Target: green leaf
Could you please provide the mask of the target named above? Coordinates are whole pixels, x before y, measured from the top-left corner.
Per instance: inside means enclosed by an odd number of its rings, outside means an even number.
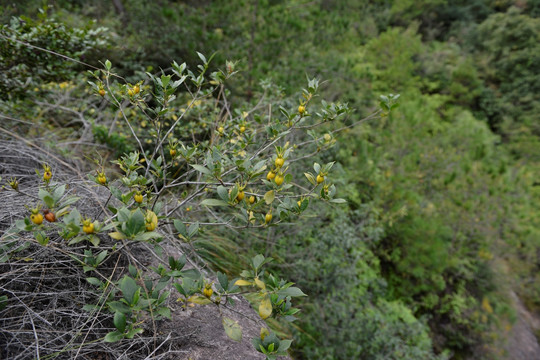
[[[166,307],[162,307],[157,310],[157,313],[163,317],[164,317],[170,320],[172,317],[170,309]]]
[[[217,192],[219,196],[223,201],[227,202],[229,198],[228,196],[228,192],[226,188],[222,186],[218,186],[217,188]]]
[[[197,54],[203,63],[206,64],[207,62],[206,57],[202,54],[199,52],[197,52]]]
[[[242,340],[242,329],[240,325],[235,321],[227,317],[223,317],[222,319],[222,323],[225,331],[227,335],[228,336],[232,339],[239,342]]]
[[[141,234],[138,235],[133,238],[134,241],[147,241],[151,239],[163,237],[163,235],[158,232],[152,231],[154,232],[148,232]]]
[[[188,227],[187,231],[188,233],[188,237],[191,238],[198,232],[199,228],[199,222],[192,224]]]
[[[38,193],[38,197],[46,204],[48,208],[53,208],[55,203],[53,198],[50,193],[43,189],[39,189]]]
[[[259,268],[264,262],[265,258],[263,255],[259,254],[252,258],[252,264],[254,269],[259,269]]]
[[[274,200],[275,198],[275,194],[273,190],[269,190],[264,196],[264,199],[266,203],[266,204],[270,205]]]
[[[8,299],[7,295],[2,295],[4,296],[0,296],[0,310],[4,309],[7,305],[7,301]]]
[[[333,199],[328,202],[335,203],[344,203],[348,202],[344,199],[340,198],[335,198],[337,199]]]
[[[124,338],[124,334],[117,331],[114,331],[109,333],[105,336],[104,342],[117,342],[123,339]]]
[[[88,277],[90,278],[86,278],[86,281],[91,284],[97,286],[99,286],[103,283],[100,280],[94,277]]]
[[[179,220],[175,219],[174,221],[174,225],[176,229],[181,235],[185,236],[187,235],[186,228],[185,224]]]
[[[106,257],[109,251],[105,250],[101,252],[96,256],[96,265],[98,265],[103,262],[103,261]]]
[[[124,336],[128,339],[131,339],[137,334],[143,333],[144,330],[141,328],[134,328],[136,329],[132,329]]]
[[[105,62],[105,66],[107,70],[110,70],[112,66],[111,62],[107,59]]]
[[[218,271],[217,275],[219,283],[224,290],[228,290],[229,282],[227,275],[223,273],[219,272]]]
[[[297,287],[287,287],[289,288],[279,290],[278,293],[279,295],[288,296],[294,297],[307,296],[306,294],[302,292],[302,290]]]
[[[126,324],[126,315],[121,312],[115,312],[113,321],[115,326],[119,331],[119,332],[123,333],[125,332]]]
[[[208,175],[212,175],[212,172],[207,168],[203,166],[194,164],[191,164],[192,167],[196,170],[200,172]]]
[[[65,200],[61,202],[61,206],[67,209],[67,206],[77,202],[80,198],[81,197],[71,196],[65,199]],[[60,213],[61,211],[62,210],[57,211]]]
[[[124,276],[124,278],[120,281],[119,286],[122,292],[124,297],[128,302],[129,304],[133,304],[134,302],[134,297],[136,292],[139,288],[140,287],[136,284],[135,280],[130,277],[126,276]]]
[[[204,199],[200,204],[200,205],[211,206],[227,206],[230,205],[226,202],[222,200],[216,199]]]
[[[59,186],[54,190],[52,197],[54,201],[54,202],[58,202],[64,194],[65,192],[66,184]]]
[[[140,209],[136,209],[129,217],[125,225],[124,233],[129,237],[133,236],[146,229],[145,217]]]

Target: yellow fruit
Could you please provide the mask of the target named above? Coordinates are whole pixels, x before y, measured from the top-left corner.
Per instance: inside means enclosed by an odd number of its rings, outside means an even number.
[[[140,91],[140,87],[137,85],[136,84],[133,88],[133,92],[134,94],[138,94]]]
[[[236,198],[239,202],[243,200],[245,196],[245,195],[244,191],[239,191]]]
[[[43,179],[46,181],[49,181],[50,180],[52,176],[52,172],[50,170],[46,170],[43,175]]]
[[[277,168],[281,168],[284,164],[285,161],[284,158],[279,156],[280,157],[277,157],[275,161],[275,165]]]
[[[149,210],[147,210],[147,213],[145,218],[146,222],[146,227],[147,231],[152,231],[156,229],[158,223],[158,219],[156,214],[153,212]]]
[[[328,133],[324,135],[324,140],[327,142],[329,142],[331,139],[332,138],[330,134],[328,134]]]
[[[38,225],[42,224],[43,220],[43,215],[38,213],[36,214],[32,214],[30,217],[31,221],[35,224]]]
[[[107,92],[103,89],[100,89],[98,92],[100,96],[104,97],[106,93]]]
[[[301,200],[297,201],[298,208],[299,207],[300,207],[302,203],[302,201]]]
[[[107,182],[107,180],[104,174],[100,173],[97,178],[97,180],[101,185],[105,185]]]
[[[171,148],[169,152],[170,152],[171,157],[175,157],[177,153],[176,149]]]
[[[276,185],[280,186],[283,182],[284,180],[284,176],[280,174],[276,175],[276,176],[274,180],[276,184]]]
[[[206,285],[203,291],[203,294],[208,298],[210,298],[211,297],[213,293],[213,288],[212,290],[211,285]]]
[[[270,181],[276,177],[276,173],[272,171],[269,171],[266,177],[268,181]]]
[[[249,203],[252,204],[255,202],[255,196],[250,196],[249,199]]]
[[[143,199],[143,195],[139,192],[138,191],[135,195],[134,193],[134,198],[135,202],[140,203],[138,204],[142,203]]]
[[[266,224],[270,223],[272,219],[272,215],[271,213],[267,213],[265,216],[265,222]]]
[[[245,132],[246,129],[245,126],[241,126],[239,130],[240,130],[241,133]]]
[[[83,232],[87,234],[92,234],[94,231],[94,224],[90,221],[92,220],[87,219],[83,221]]]
[[[132,89],[128,89],[128,94],[131,98],[134,94],[134,93]]]
[[[301,105],[298,107],[298,111],[300,115],[303,115],[304,114],[306,109],[305,110],[305,106]]]
[[[322,183],[324,180],[324,176],[323,176],[319,174],[316,179],[317,183],[318,184]]]
[[[156,226],[156,224],[154,223],[146,223],[146,227],[147,231],[151,231],[155,230]]]

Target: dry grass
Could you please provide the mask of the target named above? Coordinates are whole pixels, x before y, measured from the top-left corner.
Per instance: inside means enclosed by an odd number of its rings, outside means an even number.
[[[142,325],[146,332],[132,340],[110,344],[101,340],[107,333],[114,330],[111,313],[104,308],[104,294],[108,294],[113,285],[104,292],[86,282],[88,276],[98,276],[104,279],[117,280],[124,272],[130,259],[134,261],[145,271],[149,252],[142,243],[123,248],[108,259],[99,269],[99,274],[85,272],[70,256],[80,256],[89,246],[82,243],[77,246],[70,246],[54,232],[49,232],[50,241],[47,247],[39,245],[30,233],[22,233],[15,239],[10,240],[5,235],[0,242],[0,296],[7,295],[6,307],[0,311],[0,359],[176,359],[184,350],[178,349],[178,343],[184,343],[186,335],[180,331],[161,334],[154,332],[153,321],[147,321]],[[103,213],[102,208],[108,194],[84,179],[79,165],[18,141],[1,141],[0,146],[0,175],[4,182],[13,177],[19,180],[21,193],[6,189],[1,191],[0,216],[0,234],[6,235],[6,230],[13,226],[16,220],[29,215],[25,205],[35,204],[37,200],[38,178],[35,172],[45,160],[53,166],[54,180],[69,184],[68,192],[82,197],[76,205],[82,214],[95,218]],[[113,245],[110,239],[103,237],[100,248],[111,250]],[[99,304],[100,310],[83,311],[84,304]]]

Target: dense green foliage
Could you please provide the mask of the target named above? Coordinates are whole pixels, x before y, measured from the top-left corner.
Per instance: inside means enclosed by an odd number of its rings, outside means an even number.
[[[238,59],[239,77],[228,85],[227,94],[247,106],[255,104],[261,92],[283,105],[295,105],[300,95],[290,92],[305,83],[306,75],[328,79],[321,90],[326,98],[348,102],[357,111],[334,127],[317,130],[317,136],[342,127],[332,138],[330,153],[339,159],[334,180],[349,204],[312,208],[300,226],[280,230],[270,229],[263,245],[253,243],[251,234],[239,235],[223,231],[208,232],[197,248],[217,269],[235,275],[247,261],[235,255],[238,248],[247,248],[278,259],[272,268],[299,285],[308,296],[303,303],[303,317],[295,327],[275,326],[279,331],[295,336],[292,353],[300,359],[375,359],[496,358],[504,344],[504,326],[512,316],[508,289],[515,290],[534,311],[540,310],[539,208],[540,134],[538,115],[540,108],[540,6],[538,2],[434,0],[412,1],[334,1],[265,0],[157,2],[125,1],[123,13],[117,14],[110,2],[95,3],[56,1],[46,18],[24,1],[17,7],[0,7],[6,14],[39,19],[23,23],[15,18],[1,28],[0,34],[97,65],[100,52],[117,64],[121,75],[135,84],[142,71],[168,70],[172,60],[198,62],[197,51],[216,54],[215,63]],[[77,106],[81,114],[97,110],[98,105],[85,101],[85,76],[81,64],[72,65],[53,55],[4,41],[0,49],[0,108],[4,114],[28,121],[40,121],[50,129],[52,138],[67,139],[84,131],[86,138],[107,147],[102,156],[123,152],[135,146],[126,128],[113,128],[100,117],[68,131],[61,130],[62,119],[42,118],[39,103],[65,96],[64,106]],[[400,93],[399,106],[381,119],[351,127],[378,106],[379,94]],[[211,115],[203,101],[181,129],[191,136],[204,137],[205,117]],[[84,29],[76,29],[78,22],[101,18]],[[327,154],[321,154],[320,163],[325,163]],[[67,89],[56,84],[69,81]],[[31,136],[32,129],[21,126]]]

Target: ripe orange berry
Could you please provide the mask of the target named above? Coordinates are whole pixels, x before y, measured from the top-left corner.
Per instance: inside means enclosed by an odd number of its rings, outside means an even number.
[[[48,210],[44,210],[43,212],[45,215],[45,219],[49,222],[55,222],[56,220],[55,214],[52,212]]]
[[[106,93],[107,92],[103,89],[99,89],[98,93],[99,93],[100,96],[104,97]]]

